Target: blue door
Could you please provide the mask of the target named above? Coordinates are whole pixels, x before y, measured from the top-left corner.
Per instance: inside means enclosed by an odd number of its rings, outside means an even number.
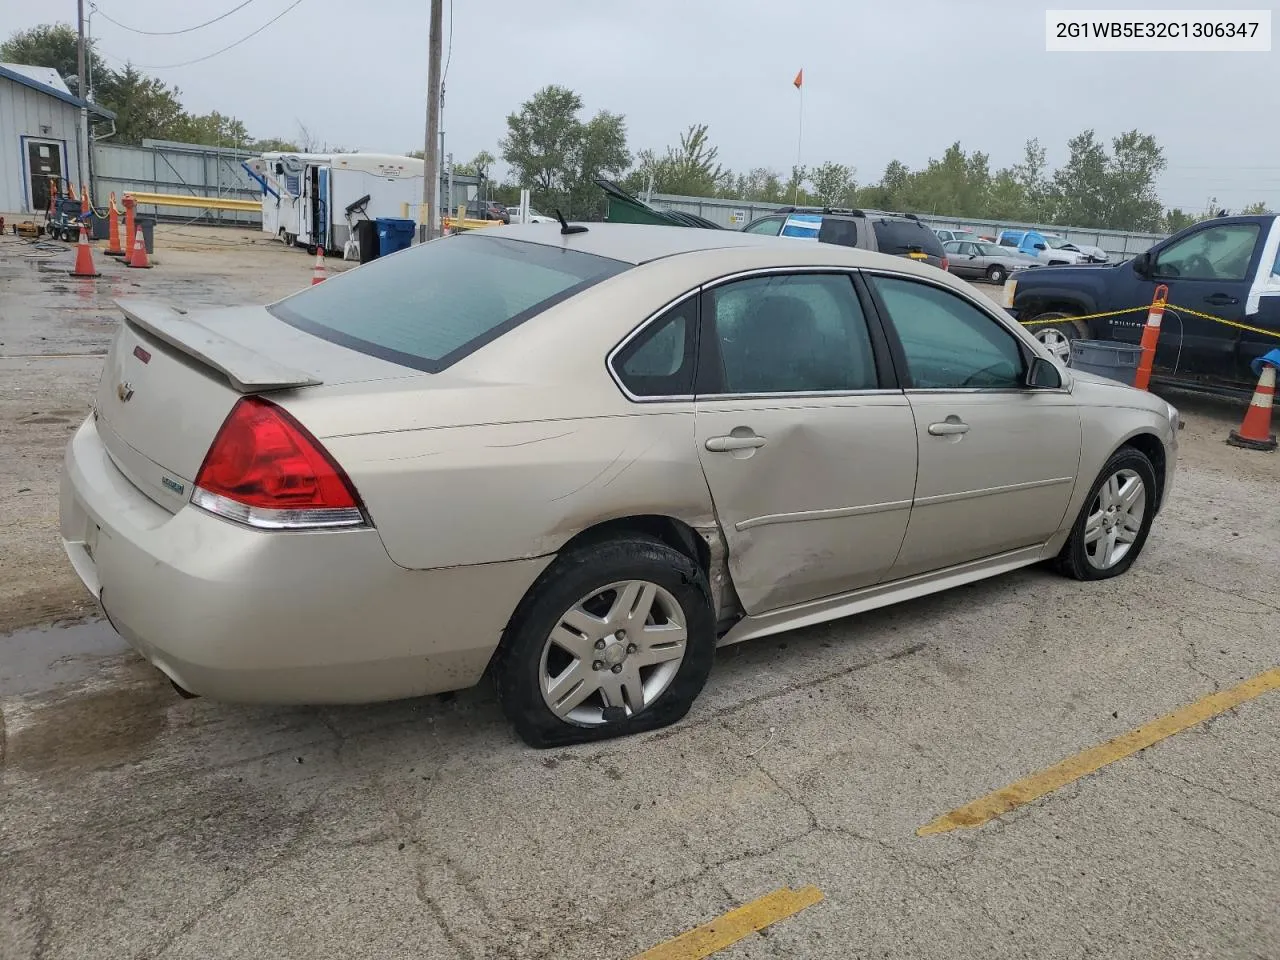
[[[317,220],[314,234],[317,243],[327,249],[331,247],[329,232],[331,218],[329,214],[330,207],[329,184],[329,171],[327,167],[318,168],[317,191]]]

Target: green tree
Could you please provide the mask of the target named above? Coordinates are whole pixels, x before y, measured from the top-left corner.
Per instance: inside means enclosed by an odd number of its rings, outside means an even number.
[[[56,23],[39,25],[13,34],[0,47],[0,61],[53,68],[62,76],[71,90],[76,93],[78,84],[78,32],[67,24]],[[111,71],[102,57],[96,52],[93,40],[87,42],[86,71],[93,79],[96,96],[108,85]]]
[[[1056,170],[1051,181],[1053,219],[1058,224],[1080,226],[1106,226],[1109,219],[1107,207],[1111,197],[1109,186],[1109,159],[1104,145],[1097,139],[1094,131],[1089,128],[1068,141],[1069,157],[1065,166]]]
[[[536,92],[531,99],[525,102],[518,113],[510,114],[507,119],[508,135],[500,142],[503,158],[511,165],[516,181],[528,184],[541,198],[567,192],[566,174],[569,170],[571,157],[581,138],[581,123],[576,116],[582,105],[581,98],[571,90],[555,85],[549,85]]]
[[[1265,201],[1258,201],[1245,207],[1240,210],[1240,214],[1245,215],[1265,215],[1273,212],[1268,206]]]
[[[1105,186],[1103,195],[1105,210],[1102,222],[1086,224],[1107,227],[1114,229],[1149,230],[1158,229],[1162,216],[1162,205],[1155,189],[1155,180],[1167,165],[1161,149],[1153,136],[1141,133],[1135,129],[1124,133],[1112,140],[1112,155],[1107,165]]]
[[[269,138],[253,141],[249,148],[259,153],[278,152],[286,153],[293,152],[300,152],[298,146],[295,142],[278,138]]]
[[[1047,151],[1035,137],[1025,142],[1023,161],[1008,170],[1013,185],[1003,181],[998,187],[1002,202],[1011,202],[1020,193],[1021,201],[1006,212],[993,212],[992,216],[1006,217],[1026,221],[1044,220],[1050,216],[1052,191],[1047,172]]]
[[[571,168],[568,175],[569,195],[569,209],[563,212],[582,218],[602,218],[606,208],[606,197],[594,181],[601,177],[616,179],[622,176],[631,164],[632,158],[627,146],[625,118],[620,114],[601,111],[582,127],[577,147],[571,157]]]
[[[136,68],[128,64],[114,78],[112,100],[107,103],[117,113],[115,142],[126,144],[139,144],[144,138],[167,139],[181,139],[180,126],[187,118],[182,108],[178,88],[171,88],[158,79],[144,75]]]
[[[195,116],[185,113],[172,125],[167,134],[167,138],[179,141],[217,146],[247,146],[252,142],[243,123],[215,111],[205,115]]]
[[[809,172],[809,182],[813,189],[813,194],[817,202],[827,207],[850,207],[855,204],[857,191],[854,167],[827,160]]]
[[[1201,218],[1186,213],[1177,207],[1165,212],[1160,226],[1167,233],[1175,233],[1197,222]]]

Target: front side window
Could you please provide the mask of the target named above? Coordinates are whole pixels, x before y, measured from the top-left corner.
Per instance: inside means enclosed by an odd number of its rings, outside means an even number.
[[[849,276],[841,274],[767,275],[728,283],[711,291],[708,300],[719,363],[717,393],[737,394],[836,392],[874,389],[878,386],[876,368],[866,320]]]
[[[915,389],[1008,389],[1021,387],[1024,364],[1022,352],[1014,336],[995,320],[957,295],[927,283],[875,275],[869,279],[879,295],[902,347],[911,383]]]
[[[469,233],[425,243],[377,260],[272,304],[267,308],[275,317],[306,332],[357,351],[427,372],[438,372],[540,312],[629,267],[626,263],[572,250]]]
[[[1207,227],[1169,245],[1156,256],[1154,274],[1160,278],[1202,280],[1237,281],[1246,279],[1252,254],[1260,232],[1259,224],[1254,223],[1241,223]]]

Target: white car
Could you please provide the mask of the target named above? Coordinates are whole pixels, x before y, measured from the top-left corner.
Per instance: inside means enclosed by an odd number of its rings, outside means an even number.
[[[1109,254],[1100,247],[1068,240],[1064,237],[1054,234],[1042,234],[1049,243],[1051,250],[1055,251],[1055,255],[1064,250],[1077,252],[1081,255],[1076,262],[1087,262],[1099,264],[1104,264],[1110,261]]]
[[[543,214],[530,207],[528,211],[528,223],[553,223],[558,222],[555,217]],[[508,206],[507,211],[513,223],[519,223],[520,210],[520,206]]]

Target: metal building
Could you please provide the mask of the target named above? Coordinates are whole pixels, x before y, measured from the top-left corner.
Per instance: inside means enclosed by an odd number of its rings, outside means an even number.
[[[50,68],[15,64],[0,64],[0,212],[40,212],[48,209],[50,184],[53,179],[74,184],[88,183],[89,171],[80,171],[78,140],[80,109],[87,106],[92,118],[115,120],[113,112],[72,95],[56,71]]]

